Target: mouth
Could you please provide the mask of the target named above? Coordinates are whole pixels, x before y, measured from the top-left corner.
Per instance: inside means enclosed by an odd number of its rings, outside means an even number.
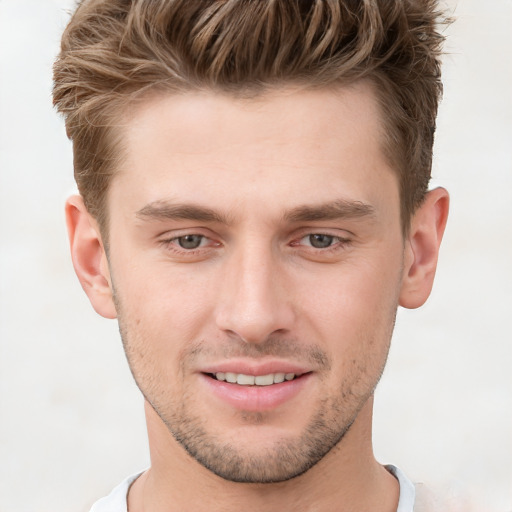
[[[241,386],[256,387],[262,387],[292,381],[306,374],[286,373],[271,373],[264,375],[252,375],[240,373],[228,372],[217,372],[215,373],[207,373],[206,375],[215,380],[222,382],[226,382],[230,384],[237,384]]]
[[[284,371],[273,372],[269,370],[241,373],[230,371],[220,371],[214,370],[203,372],[201,381],[206,385],[205,389],[211,397],[215,397],[225,404],[237,410],[259,412],[273,410],[294,399],[304,390],[310,388],[307,384],[313,382],[313,371],[303,371],[296,369],[295,373],[283,368]]]
[[[199,372],[200,377],[199,381],[204,388],[206,401],[213,400],[212,404],[218,411],[217,404],[222,407],[227,406],[232,409],[253,412],[272,411],[295,400],[314,389],[316,385],[315,370],[301,363],[277,358],[271,358],[256,360],[245,358],[233,358],[227,360],[212,362],[209,366],[201,368]]]

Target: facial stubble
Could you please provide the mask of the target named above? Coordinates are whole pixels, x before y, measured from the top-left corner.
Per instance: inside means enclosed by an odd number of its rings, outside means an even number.
[[[173,400],[164,392],[158,392],[159,374],[151,371],[139,371],[138,361],[142,359],[141,351],[151,340],[133,340],[130,334],[131,330],[124,318],[119,300],[116,299],[120,331],[128,362],[133,376],[144,397],[165,425],[168,431],[184,450],[196,461],[216,475],[228,481],[259,484],[281,482],[292,479],[306,472],[320,461],[340,443],[350,429],[360,411],[372,395],[384,368],[386,356],[377,372],[369,370],[366,366],[358,368],[359,381],[353,382],[346,378],[341,382],[338,394],[326,397],[319,402],[309,421],[300,435],[292,438],[280,437],[269,447],[256,446],[252,451],[236,443],[236,439],[224,440],[207,428],[210,418],[200,416],[193,412],[193,398],[185,393],[179,400]],[[291,341],[273,338],[260,345],[239,344],[247,347],[244,354],[240,354],[240,349],[226,348],[225,352],[253,357],[257,354],[289,356],[293,352],[308,360],[325,373],[331,365],[328,355],[318,347],[310,347],[304,351]],[[252,428],[265,428],[265,414],[241,412],[241,420]],[[181,371],[186,367],[186,355],[201,353],[202,342],[182,354]],[[372,383],[365,382],[369,371],[374,374]],[[390,339],[395,317],[391,323]],[[144,357],[147,366],[147,353]]]

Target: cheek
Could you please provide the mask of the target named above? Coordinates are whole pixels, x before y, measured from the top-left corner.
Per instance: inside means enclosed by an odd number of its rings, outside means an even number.
[[[175,272],[167,264],[153,263],[144,268],[132,269],[119,274],[123,279],[116,287],[117,300],[120,307],[119,322],[122,332],[127,356],[133,373],[140,387],[151,394],[158,394],[163,389],[182,389],[182,383],[186,378],[186,363],[190,347],[200,340],[212,340],[215,335],[211,327],[212,307],[215,303],[215,286],[207,280],[205,273],[187,271]],[[161,399],[165,400],[165,392]]]
[[[304,289],[300,292],[303,297],[308,297],[308,302],[303,305],[304,314],[309,318],[314,329],[338,366],[338,372],[365,374],[374,374],[380,372],[387,356],[398,302],[400,283],[400,265],[395,263],[400,260],[398,256],[390,259],[392,263],[384,264],[381,260],[376,263],[370,260],[362,261],[339,268],[336,272],[332,272],[323,289],[307,293]]]
[[[195,272],[188,268],[173,268],[168,262],[154,261],[148,261],[147,265],[135,267],[121,268],[119,274],[123,279],[115,289],[119,296],[123,298],[124,308],[142,323],[151,330],[163,329],[168,335],[181,330],[193,329],[198,323],[198,317],[208,312],[212,287],[208,281],[208,276],[203,272]]]
[[[389,265],[374,263],[370,261],[359,261],[355,264],[348,264],[340,267],[323,276],[316,275],[312,281],[305,283],[297,293],[302,297],[302,308],[305,314],[313,312],[319,326],[331,329],[333,334],[338,333],[341,337],[346,331],[356,333],[387,324],[390,316],[390,311],[394,312],[398,304],[401,271],[399,265]]]

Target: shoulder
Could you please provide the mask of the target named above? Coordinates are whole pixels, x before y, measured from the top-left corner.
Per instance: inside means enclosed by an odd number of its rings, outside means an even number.
[[[476,512],[468,491],[463,489],[460,483],[454,481],[441,486],[431,486],[424,483],[417,483],[413,484],[401,470],[395,466],[391,465],[385,465],[386,469],[398,479],[400,487],[400,494],[397,512]]]
[[[475,512],[475,509],[467,492],[460,488],[459,484],[455,483],[442,486],[432,487],[426,485],[422,483],[415,483],[416,497],[414,512]]]
[[[127,478],[112,490],[109,495],[97,501],[90,510],[90,512],[127,512],[127,497],[129,489],[132,484],[143,472],[140,472]]]

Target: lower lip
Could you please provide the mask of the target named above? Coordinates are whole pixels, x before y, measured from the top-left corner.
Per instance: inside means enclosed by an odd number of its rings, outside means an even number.
[[[310,379],[313,374],[309,373],[301,376],[293,380],[267,386],[246,386],[219,381],[205,374],[201,374],[203,381],[213,393],[216,396],[226,403],[237,409],[252,412],[267,411],[278,407],[296,397]]]

